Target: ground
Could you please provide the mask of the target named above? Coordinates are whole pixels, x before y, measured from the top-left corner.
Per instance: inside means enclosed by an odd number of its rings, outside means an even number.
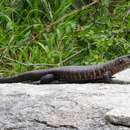
[[[126,108],[130,108],[130,101],[129,103],[130,95],[130,84],[117,84],[97,83],[91,84],[93,83],[85,84],[58,84],[34,85],[18,83],[16,84],[0,84],[0,130],[129,130],[129,128],[124,126],[118,126],[110,124],[105,118],[106,113],[111,110],[117,108],[121,107]],[[118,79],[126,81],[130,81],[130,68],[124,71],[115,75]]]

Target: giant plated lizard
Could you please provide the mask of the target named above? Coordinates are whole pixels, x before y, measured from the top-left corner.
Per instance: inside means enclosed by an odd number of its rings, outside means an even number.
[[[51,82],[56,80],[60,81],[64,81],[70,83],[85,83],[89,82],[108,81],[112,79],[113,75],[129,67],[130,65],[130,55],[126,55],[114,59],[108,62],[103,64],[99,64],[86,66],[66,66],[54,68],[51,68],[47,70],[38,70],[26,72],[12,77],[2,78],[0,78],[0,83],[14,83],[28,81],[34,82],[35,81],[40,81],[41,84],[51,83]]]

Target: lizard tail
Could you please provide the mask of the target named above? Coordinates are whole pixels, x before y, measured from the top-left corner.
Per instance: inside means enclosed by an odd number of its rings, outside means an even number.
[[[39,70],[37,71],[32,71],[23,73],[12,77],[2,78],[0,78],[0,83],[15,83],[27,81],[36,81],[40,80],[41,77],[47,74],[50,74],[52,72],[48,70]]]

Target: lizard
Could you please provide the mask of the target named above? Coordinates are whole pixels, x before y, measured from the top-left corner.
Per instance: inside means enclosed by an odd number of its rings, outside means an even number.
[[[104,81],[108,81],[112,80],[114,74],[115,74],[126,69],[130,66],[130,55],[124,55],[111,60],[105,63],[92,65],[80,66],[65,66],[52,68],[45,70],[36,70],[22,73],[12,77],[2,78],[0,78],[0,83],[16,83],[20,82],[29,81],[33,82],[36,81],[40,81],[40,84],[45,84],[53,82],[51,81],[56,81],[56,80],[65,82],[70,83],[84,83],[93,82]]]

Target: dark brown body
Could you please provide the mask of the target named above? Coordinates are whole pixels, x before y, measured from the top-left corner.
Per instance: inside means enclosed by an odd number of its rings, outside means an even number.
[[[127,68],[130,64],[130,56],[128,55],[124,56],[122,56],[108,62],[104,64],[100,64],[87,66],[67,66],[56,68],[54,68],[46,70],[42,70],[34,71],[23,73],[19,75],[13,77],[7,78],[2,78],[0,79],[0,83],[10,83],[15,82],[32,81],[40,81],[40,83],[49,83],[55,80],[70,82],[76,83],[85,82],[94,82],[100,80],[107,80],[111,79],[113,75]]]

